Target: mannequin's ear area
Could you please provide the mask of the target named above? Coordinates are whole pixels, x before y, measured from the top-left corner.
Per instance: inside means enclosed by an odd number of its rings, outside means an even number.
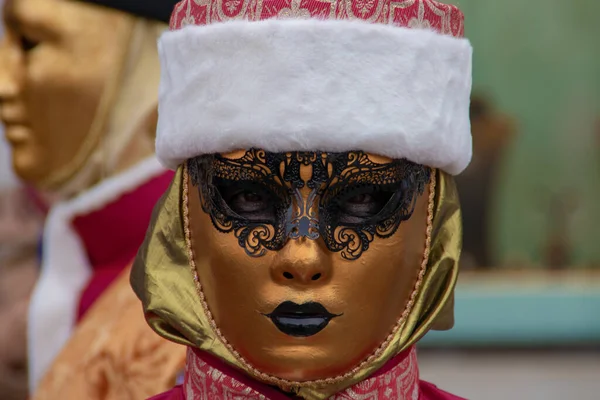
[[[155,140],[157,128],[158,120],[158,108],[153,108],[146,116],[146,117],[141,120],[138,132],[143,132],[148,134],[150,139],[153,141]]]
[[[432,330],[440,331],[444,331],[451,330],[454,326],[455,321],[454,316],[454,302],[455,296],[453,292],[450,297],[431,327]]]

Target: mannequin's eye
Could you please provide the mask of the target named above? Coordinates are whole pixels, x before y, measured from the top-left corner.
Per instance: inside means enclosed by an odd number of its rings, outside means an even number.
[[[339,214],[339,222],[343,224],[357,224],[362,223],[378,215],[385,207],[393,196],[394,192],[390,191],[378,190],[374,187],[369,187],[349,191],[333,201]]]
[[[269,207],[268,197],[263,194],[246,190],[244,190],[237,193],[231,194],[227,202],[231,209],[239,214],[250,214],[263,211]]]
[[[251,220],[273,220],[276,216],[276,209],[277,201],[274,195],[266,188],[259,184],[255,184],[247,182],[229,182],[229,183],[216,185],[221,196],[228,208],[236,214],[244,218]]]
[[[373,195],[364,193],[364,194],[357,195],[350,198],[346,201],[346,204],[353,205],[364,205],[373,204],[376,200]]]
[[[21,35],[20,39],[21,47],[24,52],[29,52],[36,48],[38,46],[39,42],[36,41],[23,35]]]

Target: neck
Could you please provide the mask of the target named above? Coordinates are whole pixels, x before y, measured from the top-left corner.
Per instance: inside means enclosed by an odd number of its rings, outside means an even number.
[[[107,155],[112,150],[101,148],[92,155],[84,166],[68,181],[59,187],[45,192],[51,203],[72,199],[101,184],[107,180],[123,173],[147,159],[152,155],[153,149],[149,139],[151,135],[141,133],[134,135],[130,143],[124,143],[120,144],[125,148],[122,152],[123,156],[111,167]]]

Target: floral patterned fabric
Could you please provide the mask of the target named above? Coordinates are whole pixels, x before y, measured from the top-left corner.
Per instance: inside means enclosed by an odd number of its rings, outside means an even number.
[[[187,25],[204,25],[216,22],[223,22],[235,19],[243,19],[254,21],[274,18],[362,19],[369,22],[386,23],[412,28],[431,29],[440,33],[456,37],[464,37],[464,15],[456,6],[445,4],[432,0],[350,0],[342,2],[327,0],[182,0],[176,6],[172,15],[170,25],[171,30],[177,30]]]
[[[163,339],[154,333],[146,322],[138,300],[130,288],[129,281],[130,270],[128,267],[92,307],[81,322],[67,345],[60,354],[42,381],[32,400],[80,399],[91,400],[140,400],[164,391],[174,385],[178,374],[184,367],[186,355],[186,348]]]
[[[153,397],[150,400],[285,400],[290,398],[271,387],[263,385],[253,380],[228,366],[221,361],[197,350],[188,349],[184,383],[166,393]],[[441,390],[429,383],[420,380],[415,347],[391,360],[375,375],[331,397],[330,400],[352,400],[356,399],[373,400],[377,399],[398,400],[464,400]]]

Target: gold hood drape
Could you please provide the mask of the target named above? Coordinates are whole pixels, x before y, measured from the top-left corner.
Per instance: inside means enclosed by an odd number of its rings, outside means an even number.
[[[169,189],[157,204],[144,243],[140,249],[132,270],[131,282],[135,292],[142,302],[147,321],[156,332],[165,338],[181,344],[196,347],[216,356],[250,375],[255,376],[231,352],[219,338],[212,321],[205,312],[195,284],[190,264],[191,249],[186,245],[184,218],[184,168],[180,167]],[[414,344],[430,329],[449,329],[452,324],[453,293],[457,277],[462,235],[461,214],[456,188],[452,177],[438,170],[435,197],[430,254],[422,284],[417,294],[413,308],[403,324],[383,352],[346,380],[330,385],[300,387],[297,392],[303,398],[316,400],[325,399],[339,391],[363,380],[383,366],[388,360]]]

